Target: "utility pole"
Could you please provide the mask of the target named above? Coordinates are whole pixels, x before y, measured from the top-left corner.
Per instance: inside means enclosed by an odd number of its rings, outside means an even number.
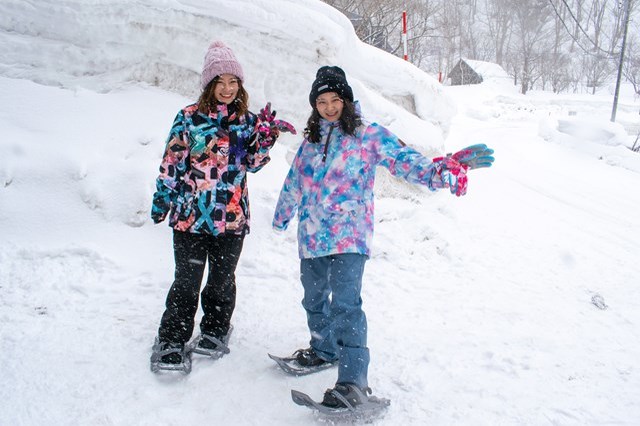
[[[402,15],[402,31],[403,53],[403,57],[405,61],[408,61],[407,42],[407,12],[403,10]]]
[[[616,85],[614,99],[610,122],[615,122],[621,81],[626,43],[628,29],[630,9],[630,4],[631,0],[625,0],[624,25],[622,44],[620,54],[619,64]]]

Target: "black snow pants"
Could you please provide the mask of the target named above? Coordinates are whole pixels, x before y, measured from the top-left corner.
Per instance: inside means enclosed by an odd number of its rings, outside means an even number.
[[[201,294],[201,303],[204,314],[200,326],[201,333],[220,337],[227,334],[235,306],[236,296],[235,271],[243,245],[244,235],[222,235],[216,236],[174,231],[173,240],[175,263],[175,278],[166,298],[166,309],[162,317],[158,335],[160,341],[185,344],[191,337],[194,328],[200,289],[206,263],[209,262],[209,270],[206,284]]]

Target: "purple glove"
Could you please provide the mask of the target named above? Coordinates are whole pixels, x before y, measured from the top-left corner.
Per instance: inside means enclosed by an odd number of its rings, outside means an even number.
[[[269,129],[273,132],[273,129],[277,129],[278,133],[281,131],[284,132],[289,132],[295,135],[297,133],[293,125],[283,120],[275,119],[276,111],[271,111],[271,104],[269,101],[264,108],[260,110],[258,117],[263,123],[268,125]]]

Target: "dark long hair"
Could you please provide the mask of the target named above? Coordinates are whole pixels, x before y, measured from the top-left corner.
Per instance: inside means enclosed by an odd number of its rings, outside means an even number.
[[[216,76],[205,88],[202,92],[197,103],[199,112],[206,115],[216,110],[215,106],[220,103],[215,98],[215,86],[219,80],[219,76]],[[242,81],[238,79],[239,89],[235,99],[234,98],[233,105],[235,106],[237,115],[241,116],[248,112],[248,108],[249,96],[242,84]]]
[[[343,99],[343,108],[342,113],[338,121],[341,129],[345,134],[354,136],[357,128],[362,124],[362,120],[359,114],[355,111],[355,104],[346,99]],[[307,126],[304,131],[304,135],[310,142],[315,143],[320,142],[320,121],[321,117],[315,105],[307,122]]]

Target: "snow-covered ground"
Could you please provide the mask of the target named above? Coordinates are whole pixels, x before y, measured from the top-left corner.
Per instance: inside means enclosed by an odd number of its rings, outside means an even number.
[[[609,122],[613,97],[609,88],[594,96],[534,92],[522,97],[513,88],[489,83],[472,87],[444,87],[400,60],[380,53],[366,62],[373,49],[356,42],[340,17],[320,2],[272,0],[246,2],[162,1],[153,14],[150,1],[41,1],[39,13],[28,13],[29,2],[9,1],[0,22],[0,338],[0,425],[297,425],[315,422],[311,412],[290,402],[290,388],[302,390],[317,398],[336,381],[335,369],[299,379],[282,375],[265,353],[287,354],[307,344],[309,338],[302,307],[294,229],[280,235],[270,230],[271,216],[297,138],[286,134],[272,152],[273,162],[249,179],[253,223],[237,271],[238,297],[230,354],[214,363],[195,357],[191,375],[150,373],[150,350],[174,271],[170,228],[149,221],[150,201],[166,135],[176,111],[194,99],[184,89],[197,73],[208,41],[218,37],[233,47],[244,64],[254,111],[271,99],[281,118],[289,119],[301,130],[309,110],[307,96],[316,67],[326,63],[343,65],[367,116],[389,126],[423,151],[435,154],[483,141],[497,151],[492,169],[471,171],[468,195],[462,198],[396,183],[383,172],[378,190],[373,257],[366,266],[363,299],[369,322],[370,384],[376,394],[393,400],[380,425],[636,425],[640,423],[640,292],[640,225],[636,217],[640,200],[640,156],[628,150],[640,125],[640,102],[624,86],[615,125]],[[168,59],[144,37],[163,37],[176,15],[198,30],[190,54],[181,37],[161,41],[182,56],[153,79],[134,63],[138,50],[149,60]],[[48,26],[43,14],[53,15],[61,23],[71,14],[80,33],[93,25],[93,38],[85,39],[64,25]],[[85,76],[81,70],[91,62],[100,72]],[[129,42],[117,44],[121,21]],[[46,59],[34,42],[50,47]],[[108,68],[122,52],[120,69]],[[213,3],[223,18],[213,18]],[[209,19],[216,29],[203,30]]]

